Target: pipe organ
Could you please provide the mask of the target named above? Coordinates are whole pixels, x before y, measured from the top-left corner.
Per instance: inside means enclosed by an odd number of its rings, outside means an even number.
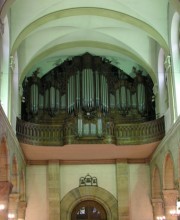
[[[131,77],[122,70],[114,66],[106,59],[86,53],[81,56],[77,56],[71,59],[68,59],[61,64],[50,71],[42,77],[38,77],[39,70],[35,71],[32,76],[25,79],[23,83],[23,88],[25,103],[22,103],[22,119],[29,121],[34,121],[44,123],[51,120],[54,124],[58,120],[72,121],[77,128],[77,133],[79,136],[88,135],[96,135],[100,136],[103,134],[104,126],[107,127],[107,123],[115,123],[117,119],[119,121],[129,120],[129,122],[137,119],[140,120],[150,120],[155,118],[154,104],[152,100],[153,92],[152,93],[153,84],[149,75],[144,76],[141,71],[136,71],[135,79]]]
[[[103,112],[108,112],[108,85],[106,77],[102,74],[95,72],[94,71],[94,74],[92,69],[83,69],[82,72],[78,71],[73,75],[70,76],[67,81],[67,111],[70,113],[76,110],[78,110],[82,109],[88,112],[88,111],[92,111],[92,110],[97,108],[101,108]]]

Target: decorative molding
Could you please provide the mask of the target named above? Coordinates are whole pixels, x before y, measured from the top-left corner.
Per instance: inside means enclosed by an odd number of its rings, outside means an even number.
[[[171,57],[172,56],[168,55],[165,60],[164,64],[166,71],[167,73],[171,67]]]
[[[178,191],[173,189],[171,190],[163,190],[163,197],[164,203],[166,207],[171,206],[176,206],[176,204],[178,196]]]
[[[64,161],[60,160],[59,163],[62,165],[82,165],[89,164],[116,164],[117,162],[117,160],[115,159],[97,159],[92,160],[62,160]],[[145,164],[149,163],[149,159],[128,159],[125,161],[129,164]],[[28,160],[27,163],[29,165],[48,165],[49,161],[50,160]],[[124,159],[118,159],[118,162],[124,162]]]
[[[12,71],[13,71],[15,67],[15,63],[14,56],[11,55],[10,57],[9,64],[10,67]]]
[[[84,177],[80,177],[79,182],[79,187],[86,186],[98,186],[98,182],[96,177],[93,177],[88,174]]]
[[[108,127],[104,132],[104,136],[100,138],[96,136],[82,137],[81,138],[76,136],[76,129],[72,124],[72,126],[68,123],[59,122],[59,124],[38,124],[34,123],[26,122],[17,118],[16,132],[19,142],[32,145],[51,146],[63,146],[67,144],[109,144],[111,143],[117,145],[129,145],[150,143],[162,140],[164,136],[165,132],[164,121],[163,117],[156,120],[140,123],[123,124],[119,123],[114,126],[110,133]]]

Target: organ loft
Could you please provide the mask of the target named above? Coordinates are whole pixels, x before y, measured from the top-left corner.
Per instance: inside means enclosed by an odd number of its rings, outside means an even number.
[[[143,74],[143,71],[137,70],[133,67],[134,78],[112,64],[109,60],[87,53],[80,56],[76,56],[68,59],[48,72],[40,78],[38,69],[29,77],[24,80],[23,85],[23,94],[24,102],[22,102],[22,113],[21,120],[23,121],[37,124],[41,126],[48,125],[60,126],[63,131],[63,136],[68,138],[65,142],[73,144],[73,140],[84,140],[93,142],[93,138],[97,142],[108,136],[112,143],[115,133],[114,129],[120,124],[151,121],[155,119],[155,114],[153,94],[153,82],[148,74]]]

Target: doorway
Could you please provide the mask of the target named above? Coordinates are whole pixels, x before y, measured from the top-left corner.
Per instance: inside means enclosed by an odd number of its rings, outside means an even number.
[[[105,210],[102,205],[95,201],[91,200],[85,200],[76,205],[72,212],[71,216],[71,220],[107,220],[107,215]]]

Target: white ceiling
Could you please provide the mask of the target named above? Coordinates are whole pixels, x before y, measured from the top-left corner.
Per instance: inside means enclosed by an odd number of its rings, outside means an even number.
[[[83,54],[85,52],[104,57],[112,61],[112,63],[122,69],[127,73],[130,74],[133,66],[140,68],[149,73],[154,81],[156,80],[155,72],[156,66],[154,62],[154,51],[161,46],[167,52],[167,14],[168,0],[112,0],[93,0],[89,1],[85,0],[40,0],[36,1],[22,0],[15,0],[11,7],[10,17],[11,27],[11,53],[14,57],[16,53],[18,58],[19,78],[21,82],[25,75],[31,75],[34,70],[39,66],[42,75],[62,62],[65,58]]]

